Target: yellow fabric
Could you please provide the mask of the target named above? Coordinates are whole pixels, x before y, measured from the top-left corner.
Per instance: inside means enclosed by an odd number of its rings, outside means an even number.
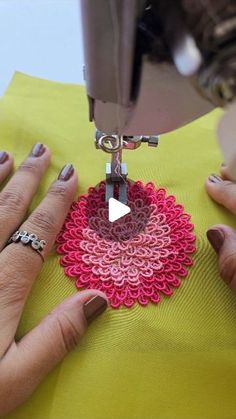
[[[26,404],[6,417],[10,419],[174,419],[218,419],[236,418],[236,298],[222,281],[217,272],[216,257],[206,239],[205,232],[214,223],[225,223],[236,227],[235,217],[209,199],[204,189],[204,182],[209,173],[218,171],[221,157],[215,142],[214,127],[219,115],[218,111],[172,133],[162,136],[158,150],[142,146],[139,150],[126,152],[125,160],[128,164],[130,178],[154,182],[158,186],[163,186],[183,204],[192,217],[197,237],[197,252],[195,256],[195,266],[190,269],[189,276],[170,299],[164,298],[159,306],[149,304],[146,308],[136,305],[131,309],[110,310],[91,326],[80,346],[72,353],[52,372]],[[104,176],[104,167],[107,157],[102,151],[95,150],[93,143],[93,125],[88,123],[86,94],[82,86],[64,85],[33,78],[17,73],[0,104],[0,127],[1,149],[7,149],[15,155],[18,164],[36,141],[46,142],[53,152],[52,164],[44,179],[32,207],[38,203],[64,163],[72,162],[80,173],[79,193],[85,192],[90,185],[96,185]],[[53,253],[48,259],[33,288],[25,309],[18,332],[18,338],[33,327],[53,306],[72,293],[77,292],[72,281],[66,277],[58,263],[58,257]]]

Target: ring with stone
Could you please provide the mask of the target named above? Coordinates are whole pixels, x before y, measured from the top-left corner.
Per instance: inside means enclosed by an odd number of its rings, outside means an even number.
[[[25,231],[18,230],[11,236],[8,242],[8,244],[20,242],[24,245],[30,245],[33,250],[37,251],[38,255],[39,254],[43,261],[44,261],[44,257],[42,253],[44,248],[47,244],[45,240],[40,240],[36,234],[34,233],[29,233]]]

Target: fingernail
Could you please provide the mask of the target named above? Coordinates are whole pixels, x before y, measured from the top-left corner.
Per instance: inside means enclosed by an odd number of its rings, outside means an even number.
[[[60,173],[59,174],[58,179],[61,180],[66,181],[70,179],[74,172],[74,168],[72,164],[66,164],[62,169]]]
[[[216,252],[217,253],[219,252],[224,242],[225,237],[224,236],[223,232],[217,229],[209,229],[206,234],[209,241],[213,248]]]
[[[1,164],[5,163],[8,158],[9,157],[7,152],[3,151],[0,151],[0,164]]]
[[[209,181],[213,183],[219,183],[223,182],[223,180],[220,176],[213,174],[211,174],[208,178]]]
[[[103,298],[101,296],[97,295],[85,303],[83,307],[85,317],[89,325],[93,320],[94,320],[106,310],[108,305],[107,301]]]
[[[42,143],[39,143],[35,144],[31,151],[30,155],[33,157],[38,157],[42,156],[43,152],[44,154],[45,149],[44,145]]]

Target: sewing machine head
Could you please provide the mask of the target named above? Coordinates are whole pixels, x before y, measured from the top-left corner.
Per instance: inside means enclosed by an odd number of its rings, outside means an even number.
[[[81,0],[85,57],[85,77],[89,102],[89,118],[94,121],[98,131],[95,138],[96,146],[112,154],[112,162],[107,167],[107,199],[113,195],[113,183],[120,181],[124,186],[119,199],[125,203],[126,198],[125,189],[126,168],[121,165],[121,152],[123,148],[135,149],[143,142],[156,146],[159,138],[155,135],[173,130],[205,114],[217,106],[226,106],[234,101],[236,93],[236,5],[234,1],[212,0],[198,2],[190,0]]]

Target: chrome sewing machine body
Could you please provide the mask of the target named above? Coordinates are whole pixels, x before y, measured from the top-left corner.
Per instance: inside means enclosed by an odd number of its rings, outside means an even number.
[[[127,167],[122,161],[122,149],[134,150],[144,143],[156,147],[158,143],[158,135],[175,129],[188,123],[212,110],[217,106],[226,106],[234,102],[236,91],[236,16],[229,13],[223,20],[218,20],[213,26],[212,47],[205,50],[200,41],[196,41],[190,29],[184,22],[181,1],[158,0],[81,0],[85,62],[84,74],[86,83],[89,105],[89,118],[96,124],[95,144],[97,148],[111,154],[111,162],[106,164],[106,201],[114,195],[114,184],[118,183],[120,187],[119,201],[126,203],[127,197],[126,189]],[[171,14],[164,11],[168,3]],[[152,52],[155,47],[155,60],[152,59]],[[175,28],[172,32],[168,29],[171,25]]]

